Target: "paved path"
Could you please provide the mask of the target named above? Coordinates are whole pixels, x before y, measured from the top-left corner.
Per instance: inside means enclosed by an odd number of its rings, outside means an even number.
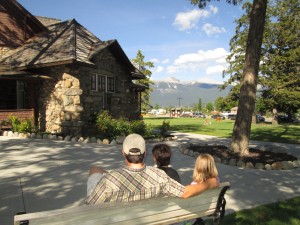
[[[0,225],[8,225],[13,224],[13,215],[24,210],[22,195],[22,189],[26,212],[34,212],[76,206],[83,204],[86,193],[86,182],[88,169],[93,163],[109,170],[119,167],[124,163],[121,153],[121,145],[82,144],[71,142],[13,138],[0,136]],[[286,171],[270,171],[250,169],[243,169],[221,164],[217,164],[221,180],[230,182],[232,186],[227,196],[227,212],[235,211],[285,199],[300,196],[300,168]],[[167,142],[173,149],[173,155],[172,166],[179,171],[183,184],[188,184],[191,180],[194,163],[194,158],[179,153],[178,149],[179,143],[190,142],[228,144],[230,140],[213,137],[209,136],[177,133],[178,140]],[[284,149],[300,158],[300,145],[294,145],[274,143],[272,144]],[[146,159],[147,165],[152,165],[151,150],[154,143],[147,144],[148,153]],[[253,146],[266,144],[261,142],[250,142]]]

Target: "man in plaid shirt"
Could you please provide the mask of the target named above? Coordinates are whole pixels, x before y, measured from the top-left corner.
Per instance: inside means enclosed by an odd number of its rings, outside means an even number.
[[[199,184],[184,186],[169,177],[164,171],[154,167],[148,166],[143,163],[146,150],[146,146],[144,138],[137,134],[130,134],[124,139],[122,153],[125,159],[125,166],[117,170],[108,173],[100,168],[92,167],[88,181],[88,196],[86,200],[86,204],[97,204],[105,202],[126,202],[146,199],[163,195],[183,198],[187,198],[199,194],[208,189],[216,187],[218,184],[217,180],[213,178]]]

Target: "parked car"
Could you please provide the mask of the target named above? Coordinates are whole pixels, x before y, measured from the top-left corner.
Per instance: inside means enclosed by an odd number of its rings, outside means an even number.
[[[193,117],[193,113],[189,112],[184,112],[179,116],[182,117]]]
[[[203,114],[199,112],[194,112],[193,115],[193,117],[198,118],[205,118],[207,117]]]
[[[236,114],[230,114],[226,117],[231,120],[235,120],[236,118]]]
[[[260,115],[256,115],[256,118],[257,122],[264,122],[265,120],[265,118],[264,117]]]
[[[227,119],[230,119],[228,118],[229,116],[230,115],[231,115],[230,111],[223,111],[221,114]]]
[[[220,114],[215,114],[210,117],[213,119],[218,119],[219,118],[223,120],[225,119],[225,116],[224,116]]]

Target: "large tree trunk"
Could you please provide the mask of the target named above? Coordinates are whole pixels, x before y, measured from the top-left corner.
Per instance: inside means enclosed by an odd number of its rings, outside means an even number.
[[[237,116],[234,124],[231,148],[234,152],[238,152],[242,155],[246,155],[249,154],[249,143],[251,127],[252,115],[254,111],[255,107],[255,102],[257,86],[258,74],[260,57],[263,35],[267,4],[267,0],[253,0],[253,4],[252,9],[250,16],[250,24],[247,43],[246,49],[245,62],[243,74],[242,87],[241,85],[239,100]]]

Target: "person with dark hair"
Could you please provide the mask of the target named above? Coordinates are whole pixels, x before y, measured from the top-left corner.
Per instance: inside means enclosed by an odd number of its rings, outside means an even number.
[[[184,198],[188,198],[199,194],[210,188],[218,187],[217,181],[213,178],[199,184],[184,186],[172,179],[163,171],[157,168],[145,165],[144,161],[144,157],[146,153],[146,143],[142,136],[135,134],[130,134],[124,139],[122,153],[125,160],[125,166],[119,169],[109,172],[104,171],[99,168],[92,167],[88,181],[88,185],[92,191],[87,195],[86,204],[99,204],[105,202],[126,202],[146,199],[163,195]],[[100,175],[97,182],[91,182],[96,186],[89,185],[90,179],[97,174]]]
[[[158,168],[164,171],[170,177],[180,183],[181,183],[181,181],[178,172],[170,166],[170,164],[172,153],[170,146],[166,144],[157,144],[153,147],[152,152],[154,162]]]

